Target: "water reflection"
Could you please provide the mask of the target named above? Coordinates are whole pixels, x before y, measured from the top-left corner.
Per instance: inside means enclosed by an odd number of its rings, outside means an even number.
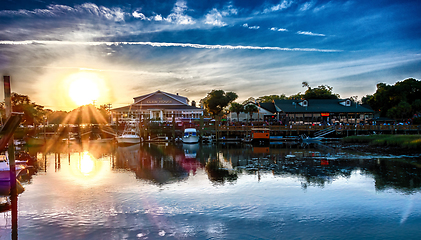
[[[136,178],[160,185],[181,181],[195,175],[198,169],[204,169],[210,181],[216,184],[233,183],[242,175],[256,175],[259,182],[261,175],[268,174],[275,176],[290,176],[299,178],[304,189],[310,186],[323,187],[339,178],[349,178],[353,172],[358,171],[371,176],[375,179],[375,186],[377,190],[392,188],[405,192],[419,191],[421,187],[421,169],[414,159],[394,158],[387,156],[357,155],[353,153],[345,152],[332,146],[317,144],[304,145],[298,144],[286,144],[268,147],[255,147],[251,146],[245,147],[238,144],[230,144],[219,146],[194,144],[170,145],[141,144],[127,147],[118,147],[114,164],[115,169],[126,169],[135,173]]]
[[[420,159],[412,158],[358,154],[341,150],[334,145],[320,145],[282,144],[260,147],[237,144],[208,145],[192,144],[140,144],[124,147],[118,147],[112,144],[67,144],[53,149],[28,149],[30,154],[38,158],[37,165],[17,178],[27,190],[19,196],[20,225],[19,234],[22,238],[43,239],[53,236],[62,239],[88,239],[97,238],[128,239],[154,239],[159,237],[200,239],[207,238],[270,238],[281,232],[285,238],[308,238],[313,233],[321,239],[329,231],[336,231],[332,238],[341,238],[344,231],[349,231],[349,225],[368,223],[365,233],[375,229],[377,235],[384,231],[376,226],[411,223],[419,223],[417,204],[421,187],[421,170]],[[408,202],[405,208],[396,210],[404,201],[394,202],[398,197]],[[369,238],[374,235],[357,235],[348,238]],[[392,189],[399,193],[389,194],[388,189]],[[398,217],[389,216],[398,211]],[[6,221],[9,216],[3,216],[1,220]],[[5,230],[0,230],[0,235],[5,235]],[[310,235],[299,235],[307,231]],[[407,195],[415,197],[408,200]]]
[[[142,144],[126,147],[118,147],[116,154],[116,159],[113,166],[117,169],[128,169],[135,172],[137,178],[161,185],[185,179],[190,175],[195,175],[198,168],[201,168],[201,163],[196,158],[197,151],[199,150],[199,145],[186,145],[181,148],[175,145],[165,145]]]

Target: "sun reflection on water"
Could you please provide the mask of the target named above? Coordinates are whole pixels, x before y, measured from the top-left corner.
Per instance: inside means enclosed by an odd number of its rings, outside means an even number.
[[[78,168],[79,168],[81,173],[85,175],[85,176],[90,174],[94,169],[94,162],[92,158],[94,158],[88,153],[90,152],[83,152],[83,155],[80,160],[78,166],[79,164]]]
[[[95,158],[89,151],[85,151],[78,154],[72,154],[71,158],[72,158],[70,165],[69,173],[72,177],[72,179],[76,181],[80,181],[81,183],[94,182],[99,179],[103,177],[106,171],[104,167],[106,167],[106,163],[104,166],[103,162]]]

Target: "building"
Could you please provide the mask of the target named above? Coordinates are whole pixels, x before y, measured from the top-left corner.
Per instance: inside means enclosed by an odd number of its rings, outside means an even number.
[[[119,122],[126,121],[146,121],[169,122],[173,121],[173,115],[176,121],[194,119],[198,119],[202,116],[204,110],[195,106],[194,100],[190,106],[189,103],[189,98],[181,96],[177,94],[172,94],[157,90],[156,92],[140,96],[134,98],[134,103],[127,106],[112,109],[113,119],[114,124],[118,120]]]
[[[276,109],[277,119],[286,123],[291,124],[350,124],[367,123],[367,121],[373,117],[374,111],[355,102],[350,99],[310,99],[306,100],[275,100],[274,103]]]
[[[373,117],[374,111],[368,107],[359,104],[349,99],[313,99],[303,100],[276,100],[271,103],[256,103],[259,111],[253,114],[252,118],[255,120],[275,122],[292,125],[307,124],[351,124],[366,123]],[[240,121],[245,121],[247,116],[243,112],[240,115]],[[237,119],[236,113],[231,113],[232,121]]]

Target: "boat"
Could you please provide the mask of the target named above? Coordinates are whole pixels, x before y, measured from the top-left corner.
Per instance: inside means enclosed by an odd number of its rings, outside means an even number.
[[[120,144],[137,144],[141,142],[141,139],[139,135],[134,130],[128,130],[123,131],[123,132],[120,136],[116,137],[117,143]]]
[[[1,156],[0,154],[0,181],[10,181],[10,166],[8,161],[7,156],[2,154]],[[16,172],[16,176],[18,176],[22,170],[26,169],[26,167],[22,164],[16,164],[15,166]]]
[[[128,125],[127,123],[122,134],[121,135],[116,137],[117,143],[120,144],[128,144],[126,145],[133,144],[137,144],[141,142],[141,138],[138,133],[137,128],[138,124],[134,123],[133,125],[131,122]]]
[[[184,131],[184,135],[182,139],[182,142],[185,143],[198,143],[199,141],[199,136],[197,134],[197,130],[194,128],[186,128]]]
[[[251,139],[250,139],[253,144],[264,144],[269,143],[270,139],[270,130],[267,128],[252,128],[251,131]]]
[[[202,143],[209,143],[209,144],[213,142],[214,142],[214,140],[215,136],[213,135],[210,135],[206,136],[202,136]]]

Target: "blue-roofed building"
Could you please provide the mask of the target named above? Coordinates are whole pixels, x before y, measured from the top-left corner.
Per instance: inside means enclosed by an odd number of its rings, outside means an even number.
[[[361,105],[349,99],[307,99],[303,100],[276,100],[270,103],[247,103],[250,104],[254,104],[258,107],[259,111],[252,116],[253,120],[265,121],[278,123],[295,125],[304,124],[335,124],[339,123],[346,124],[353,124],[366,123],[368,120],[373,118],[374,111],[370,107]],[[244,121],[249,117],[244,113],[239,113],[240,121]],[[231,113],[231,120],[236,120],[237,116],[236,113]]]

